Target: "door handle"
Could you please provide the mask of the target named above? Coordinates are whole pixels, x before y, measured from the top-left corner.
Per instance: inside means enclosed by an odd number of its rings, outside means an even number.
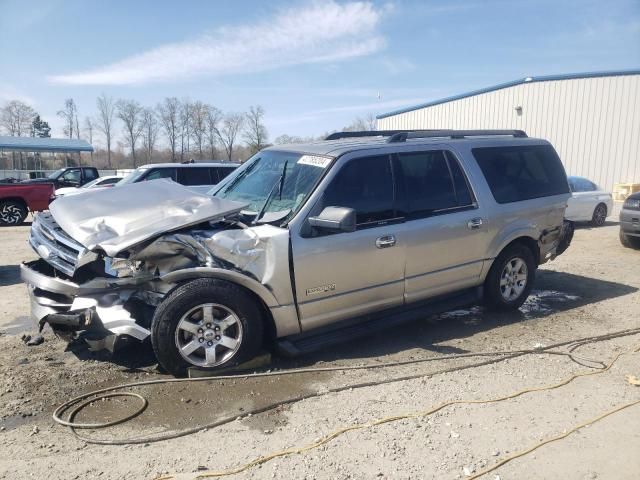
[[[482,218],[478,217],[472,219],[468,221],[467,226],[470,229],[475,230],[473,229],[478,229],[483,225],[483,221]]]
[[[396,239],[394,235],[387,235],[377,238],[375,243],[377,248],[381,249],[386,248],[393,247],[396,243]]]

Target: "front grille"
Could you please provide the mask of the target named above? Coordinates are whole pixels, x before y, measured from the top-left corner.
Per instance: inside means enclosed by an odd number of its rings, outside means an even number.
[[[73,275],[77,268],[96,258],[96,255],[88,251],[80,244],[74,240],[62,230],[55,221],[52,215],[48,212],[42,212],[35,216],[30,232],[29,242],[36,252],[47,262],[54,267],[70,277]]]

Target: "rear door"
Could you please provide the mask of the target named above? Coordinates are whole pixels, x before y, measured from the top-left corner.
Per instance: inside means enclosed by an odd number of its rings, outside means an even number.
[[[412,302],[480,284],[483,265],[489,245],[488,218],[479,204],[460,163],[454,153],[446,149],[400,152],[397,157],[400,185],[404,190],[405,229],[407,242],[405,290],[405,302]]]

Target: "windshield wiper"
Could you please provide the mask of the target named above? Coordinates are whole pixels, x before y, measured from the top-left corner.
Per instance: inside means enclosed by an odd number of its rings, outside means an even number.
[[[284,182],[286,175],[286,170],[288,166],[288,159],[284,164],[282,171],[278,179],[274,184],[257,215],[252,223],[257,223],[258,221],[263,215],[271,199],[276,191],[276,187],[278,187],[279,199],[281,199]]]

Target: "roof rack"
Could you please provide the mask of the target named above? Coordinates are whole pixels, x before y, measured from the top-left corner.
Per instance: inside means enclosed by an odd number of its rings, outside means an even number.
[[[353,131],[335,132],[328,135],[324,140],[337,140],[347,138],[372,137],[382,136],[389,137],[398,134],[412,132],[432,132],[437,130],[374,130],[370,131]]]
[[[435,138],[446,137],[454,139],[459,139],[474,136],[512,136],[518,138],[526,138],[527,134],[522,130],[499,130],[495,129],[479,130],[465,130],[440,129],[436,130],[395,130],[361,131],[336,132],[327,136],[324,140],[336,140],[346,138],[375,137],[379,136],[388,137],[387,142],[390,143],[403,142],[408,139],[419,138]]]
[[[431,138],[446,137],[454,139],[460,139],[475,136],[512,136],[516,138],[527,138],[527,134],[522,130],[500,130],[495,129],[491,130],[442,130],[420,131],[410,131],[400,132],[390,136],[387,141],[389,143],[403,142],[408,139],[419,138]]]

